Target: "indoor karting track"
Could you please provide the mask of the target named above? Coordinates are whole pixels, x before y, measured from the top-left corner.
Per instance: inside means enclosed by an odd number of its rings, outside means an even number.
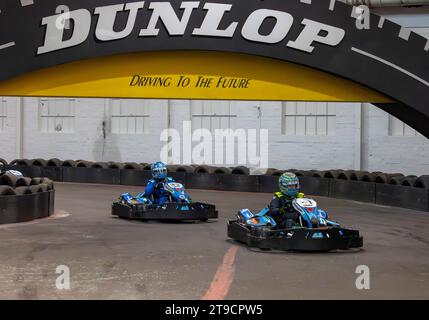
[[[135,187],[64,184],[56,183],[56,217],[28,224],[0,227],[0,298],[42,299],[46,298],[97,299],[285,299],[320,298],[324,299],[429,298],[429,214],[403,209],[377,206],[336,199],[316,198],[322,207],[345,226],[357,228],[362,232],[365,242],[364,250],[356,252],[323,253],[315,254],[266,252],[252,251],[241,245],[234,244],[226,238],[226,222],[239,208],[261,209],[271,198],[270,194],[200,191],[190,191],[193,199],[218,205],[220,217],[217,222],[203,223],[144,223],[111,218],[110,205],[122,191],[142,191]],[[55,286],[57,265],[68,265],[71,270],[71,291],[58,291]],[[371,290],[358,291],[355,286],[356,268],[359,264],[369,266],[371,273]]]

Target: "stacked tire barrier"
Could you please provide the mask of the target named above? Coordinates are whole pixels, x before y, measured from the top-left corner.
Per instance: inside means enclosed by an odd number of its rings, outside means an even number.
[[[0,178],[0,225],[5,224],[25,222],[47,217],[54,213],[55,201],[55,195],[54,184],[52,180],[47,178],[29,177],[19,177],[8,175],[2,175]]]
[[[423,211],[429,211],[429,176],[405,176],[399,173],[388,174],[381,172],[374,172],[347,170],[300,170],[296,169],[282,170],[271,168],[263,174],[252,174],[250,169],[242,166],[231,168],[224,167],[202,166],[172,165],[168,167],[169,173],[175,180],[184,184],[190,189],[199,189],[246,192],[264,192],[269,193],[278,191],[278,178],[284,171],[292,171],[298,176],[301,182],[302,191],[306,194],[359,201],[400,207]],[[40,159],[17,159],[8,164],[2,162],[7,168],[20,171],[29,177],[44,176],[56,181],[65,182],[144,186],[147,180],[151,178],[150,169],[150,164],[144,163],[93,162],[81,160],[68,160],[64,161],[57,159],[44,160]]]

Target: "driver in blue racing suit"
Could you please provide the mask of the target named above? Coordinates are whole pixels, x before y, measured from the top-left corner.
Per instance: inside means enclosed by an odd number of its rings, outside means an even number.
[[[155,162],[151,167],[152,179],[148,181],[143,197],[150,199],[154,203],[160,205],[170,202],[170,194],[164,187],[165,183],[170,182],[175,182],[171,177],[167,177],[167,166],[162,162]]]

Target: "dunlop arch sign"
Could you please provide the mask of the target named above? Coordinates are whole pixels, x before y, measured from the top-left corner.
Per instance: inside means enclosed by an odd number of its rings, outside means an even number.
[[[334,0],[252,0],[172,1],[76,0],[3,0],[0,6],[0,95],[14,96],[152,98],[252,100],[283,100],[372,102],[412,126],[429,137],[429,41],[422,37],[376,15],[367,16],[368,28],[358,28],[356,8]]]

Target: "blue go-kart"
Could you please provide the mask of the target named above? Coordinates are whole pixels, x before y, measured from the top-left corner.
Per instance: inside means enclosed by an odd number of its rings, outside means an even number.
[[[299,221],[291,229],[283,229],[279,228],[276,222],[269,214],[268,207],[254,215],[249,209],[244,209],[239,211],[236,219],[228,222],[228,236],[233,239],[246,245],[264,250],[307,251],[319,252],[317,251],[347,250],[353,248],[361,248],[363,245],[363,239],[358,231],[341,227],[339,223],[329,220],[325,211],[319,209],[315,200],[303,198],[298,198],[293,201],[293,207],[299,214]]]
[[[134,197],[129,193],[125,193],[120,196],[118,201],[114,202],[112,206],[112,215],[122,218],[145,221],[152,220],[183,221],[201,221],[205,222],[210,219],[218,219],[218,212],[214,205],[197,202],[193,202],[185,191],[184,187],[181,183],[175,182],[166,182],[163,187],[169,192],[169,202],[164,204],[155,204],[153,200],[145,197],[141,194]]]

